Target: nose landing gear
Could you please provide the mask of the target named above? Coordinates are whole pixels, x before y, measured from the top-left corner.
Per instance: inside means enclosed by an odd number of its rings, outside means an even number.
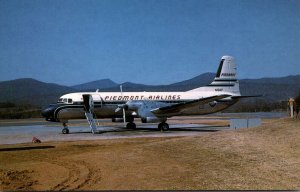
[[[69,134],[69,130],[66,122],[64,122],[63,125],[64,129],[63,127],[62,132],[64,134]]]

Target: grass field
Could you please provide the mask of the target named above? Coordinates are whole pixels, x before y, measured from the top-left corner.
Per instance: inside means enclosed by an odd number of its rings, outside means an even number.
[[[149,138],[119,139],[88,141],[52,142],[37,144],[28,144],[0,145],[0,190],[71,190],[78,189],[82,190],[109,189],[119,190],[128,189],[221,189],[281,190],[286,189],[295,190],[300,188],[300,121],[289,119],[278,119],[274,120],[264,120],[262,127],[212,132],[196,136]]]

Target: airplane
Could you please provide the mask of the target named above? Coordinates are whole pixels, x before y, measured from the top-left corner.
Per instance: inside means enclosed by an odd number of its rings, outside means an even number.
[[[120,85],[120,92],[99,92],[99,89],[95,92],[80,92],[67,94],[60,97],[57,103],[50,105],[41,111],[47,121],[58,122],[63,122],[62,134],[68,134],[69,130],[67,124],[68,120],[86,118],[93,134],[97,132],[97,128],[94,117],[101,118],[112,118],[112,122],[128,122],[125,128],[132,129],[136,129],[135,118],[141,118],[142,123],[158,123],[158,129],[162,131],[169,131],[169,126],[166,122],[168,118],[175,116],[204,115],[219,112],[231,106],[243,98],[252,97],[257,96],[241,96],[239,88],[239,82],[237,78],[237,70],[234,57],[230,56],[222,56],[217,72],[213,81],[208,85],[183,92],[123,92]]]

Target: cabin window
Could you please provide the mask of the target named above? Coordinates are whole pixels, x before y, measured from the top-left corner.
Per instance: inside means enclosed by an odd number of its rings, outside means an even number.
[[[63,102],[63,99],[61,98],[57,101],[59,102]]]
[[[68,99],[68,103],[72,103],[72,99]]]
[[[67,98],[64,98],[63,101],[65,103],[67,103]]]

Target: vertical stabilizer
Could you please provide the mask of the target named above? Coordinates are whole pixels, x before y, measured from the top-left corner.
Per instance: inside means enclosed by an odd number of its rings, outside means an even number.
[[[236,95],[240,95],[239,84],[238,80],[237,79],[237,70],[234,58],[231,56],[223,56],[219,65],[216,75],[214,79],[209,85],[192,90],[190,91],[218,91],[229,92]]]
[[[237,69],[234,58],[231,56],[223,56],[220,63],[215,77],[212,83],[207,86],[210,87],[218,88],[222,89],[223,91],[230,92],[236,94],[240,94],[239,85],[239,83],[237,79]]]
[[[232,82],[230,83],[237,81],[237,70],[234,58],[230,56],[223,56],[220,63],[215,77],[213,82],[211,83],[214,84],[214,83],[219,84],[227,84],[224,82]],[[216,82],[221,82],[219,83]]]

